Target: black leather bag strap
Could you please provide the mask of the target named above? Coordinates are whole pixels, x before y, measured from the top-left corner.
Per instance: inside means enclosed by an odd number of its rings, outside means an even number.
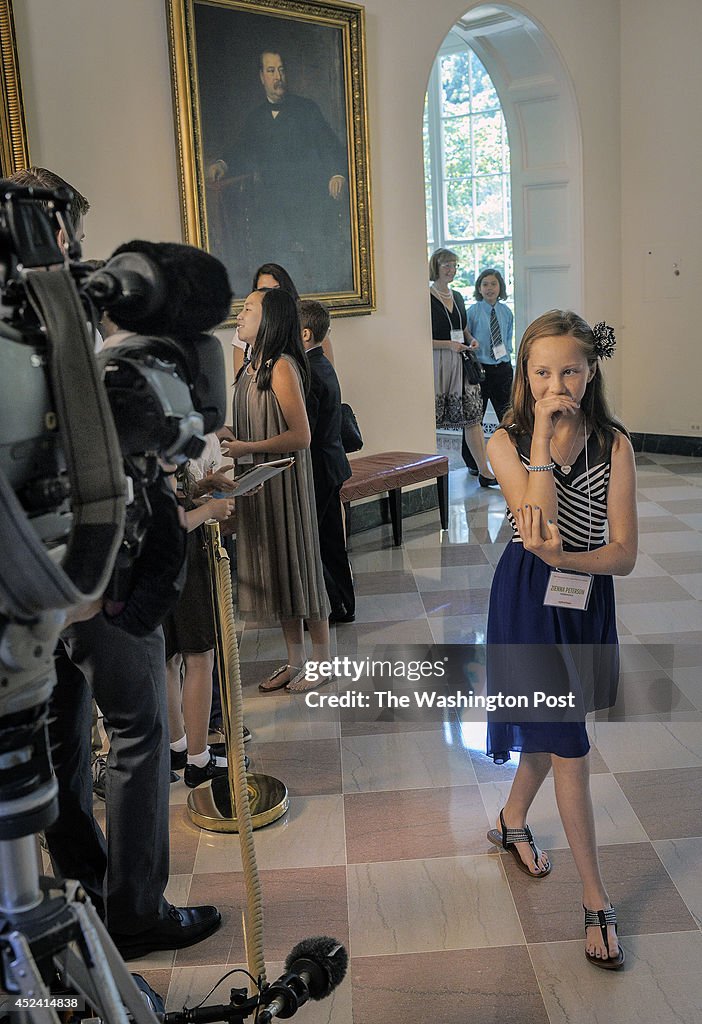
[[[26,614],[52,608],[64,608],[100,595],[107,584],[123,533],[126,487],[120,448],[108,401],[96,363],[84,313],[69,271],[61,269],[53,271],[27,271],[25,281],[29,298],[47,332],[51,389],[57,428],[60,432],[71,491],[72,527],[60,565],[53,561],[32,529],[24,511],[5,478],[0,484],[3,530],[2,555],[15,544],[16,568],[3,567],[3,584],[7,578],[15,615],[23,608]]]

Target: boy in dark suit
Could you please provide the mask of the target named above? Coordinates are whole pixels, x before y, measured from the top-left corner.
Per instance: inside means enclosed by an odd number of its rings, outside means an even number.
[[[351,571],[347,555],[340,497],[341,486],[351,475],[351,469],[340,439],[341,417],[341,398],[339,382],[334,368],[322,351],[322,343],[329,331],[330,317],[327,308],[318,301],[304,300],[299,304],[303,343],[307,352],[311,373],[311,387],[306,401],[311,434],[310,448],[313,468],[320,547],[325,582],[331,606],[330,623],[354,622],[355,616],[355,598]]]

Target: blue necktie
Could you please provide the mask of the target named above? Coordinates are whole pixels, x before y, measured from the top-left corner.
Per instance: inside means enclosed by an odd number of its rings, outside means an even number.
[[[493,306],[490,317],[490,354],[492,359],[496,360],[495,351],[495,347],[502,345],[502,340],[499,322],[496,313],[495,307]]]

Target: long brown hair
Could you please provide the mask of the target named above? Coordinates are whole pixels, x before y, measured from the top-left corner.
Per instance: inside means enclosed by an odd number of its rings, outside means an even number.
[[[586,388],[581,404],[586,422],[595,435],[602,449],[617,429],[628,437],[628,431],[610,412],[605,393],[605,386],[600,363],[595,351],[595,337],[591,328],[584,319],[572,311],[550,310],[539,317],[528,326],[523,336],[518,353],[510,406],[503,418],[501,426],[507,428],[512,435],[532,435],[534,426],[534,401],[528,381],[527,367],[534,342],[545,337],[571,337],[580,345],[589,367],[594,373]]]

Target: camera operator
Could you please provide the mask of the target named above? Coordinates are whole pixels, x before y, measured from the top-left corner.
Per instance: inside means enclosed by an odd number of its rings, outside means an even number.
[[[59,790],[59,819],[45,831],[56,875],[80,879],[125,960],[140,957],[156,950],[182,948],[206,938],[220,926],[221,916],[214,906],[175,908],[164,897],[169,871],[169,790],[170,768],[167,715],[164,641],[161,627],[139,636],[124,631],[124,609],[108,605],[93,618],[73,623],[63,632],[56,656],[57,683],[52,696],[51,744]],[[187,297],[209,314],[209,329],[221,321],[228,311],[231,294],[224,267],[215,259],[188,246],[148,245],[148,254],[163,273],[167,287],[165,312],[137,326],[113,316],[119,329],[177,336]],[[102,711],[110,746],[106,775],[106,840],[94,819],[92,807],[91,744],[91,702],[93,695]],[[69,187],[79,199],[73,210],[74,228],[87,202],[58,176],[38,167],[11,177],[15,183],[46,188]],[[168,552],[160,551],[150,562],[154,591],[160,588],[157,559],[163,558],[164,577],[172,578]],[[175,509],[172,494],[155,494],[154,518]],[[145,251],[141,248],[120,247],[120,251]]]

